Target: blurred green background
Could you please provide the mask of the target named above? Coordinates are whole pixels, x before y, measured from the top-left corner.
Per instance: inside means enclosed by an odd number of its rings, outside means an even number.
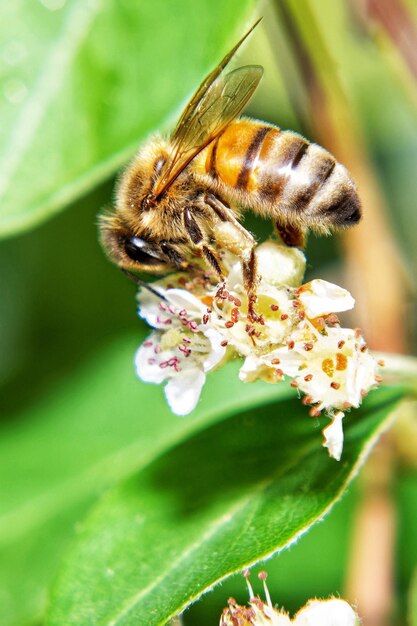
[[[97,241],[96,214],[112,203],[115,173],[149,132],[170,128],[187,97],[257,13],[266,16],[238,60],[265,65],[265,78],[248,110],[250,115],[303,133],[331,149],[345,137],[353,146],[360,136],[360,152],[384,201],[376,210],[389,232],[379,239],[391,268],[392,249],[398,266],[395,276],[404,299],[394,302],[394,319],[400,339],[395,350],[415,351],[415,271],[417,260],[417,156],[416,23],[416,4],[405,0],[381,3],[389,18],[372,9],[373,2],[318,0],[253,2],[190,0],[183,2],[77,2],[70,0],[23,0],[0,7],[0,172],[0,234],[5,235],[0,244],[0,383],[1,387],[0,476],[1,489],[0,544],[5,549],[0,572],[0,624],[40,624],[47,586],[55,573],[62,552],[90,501],[81,491],[76,498],[80,510],[55,522],[60,531],[41,534],[43,524],[62,510],[50,494],[56,490],[65,501],[65,484],[94,458],[110,453],[119,421],[123,422],[128,442],[138,420],[177,419],[164,408],[161,388],[146,387],[134,379],[132,363],[134,351],[147,331],[135,313],[134,286],[105,259]],[[287,552],[265,564],[273,600],[294,611],[310,597],[344,593],[356,507],[362,496],[359,484],[327,518]],[[404,624],[411,577],[417,558],[417,439],[411,439],[409,455],[396,446],[389,492],[396,507],[395,562],[395,601],[393,623]],[[369,299],[364,286],[349,275],[349,260],[366,256],[367,233],[380,232],[371,217],[362,240],[311,237],[308,244],[309,274],[347,283],[365,310]],[[244,578],[234,577],[186,612],[185,624],[216,624],[230,594],[246,602]],[[387,320],[393,311],[384,308],[395,296],[386,288],[382,258],[377,317]],[[270,233],[271,227],[249,216],[246,223],[261,239]],[[153,415],[145,415],[139,405],[145,393],[155,408]],[[112,481],[110,468],[104,481],[92,481],[95,496]],[[117,377],[114,364],[106,361],[114,352],[126,366]],[[372,334],[372,316],[364,314],[359,324]],[[396,39],[386,26],[397,20]],[[73,401],[81,387],[84,401]],[[386,349],[385,345],[373,340],[373,348]],[[322,128],[323,116],[334,130]],[[71,430],[70,422],[87,425]],[[322,100],[313,99],[318,85]],[[332,89],[344,96],[333,100]],[[123,474],[116,462],[115,477]]]

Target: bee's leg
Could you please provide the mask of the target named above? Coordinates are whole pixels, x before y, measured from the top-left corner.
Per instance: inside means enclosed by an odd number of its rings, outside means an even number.
[[[173,265],[179,269],[186,269],[188,264],[183,256],[176,250],[174,246],[166,241],[162,241],[160,244],[160,247],[163,253],[172,265]]]
[[[225,239],[222,244],[233,253],[241,255],[242,263],[243,282],[248,298],[248,317],[250,321],[255,322],[260,319],[255,310],[255,306],[257,298],[256,293],[257,281],[258,283],[255,249],[256,243],[254,238],[251,233],[246,230],[234,216],[229,207],[221,200],[213,194],[206,194],[204,199],[206,204],[210,206],[222,222],[229,222],[236,229],[237,241],[229,240]]]
[[[254,244],[250,249],[245,250],[242,259],[242,269],[244,286],[247,293],[248,301],[248,317],[249,321],[254,322],[260,321],[260,317],[255,310],[255,304],[257,300],[257,294],[256,294],[258,278],[257,271],[257,266],[255,250]]]
[[[213,250],[207,245],[203,245],[202,249],[205,257],[209,263],[218,275],[220,281],[224,281],[224,278],[220,264]]]
[[[219,280],[223,281],[224,279],[220,264],[215,253],[205,241],[205,238],[199,226],[194,218],[190,209],[186,208],[184,211],[184,223],[186,231],[197,250],[200,250],[210,265],[218,275]]]
[[[280,224],[276,222],[274,225],[277,232],[280,237],[284,243],[288,246],[293,247],[297,247],[303,249],[306,244],[306,230],[302,228],[299,228],[289,224]]]
[[[221,200],[213,194],[206,194],[204,198],[204,202],[214,211],[221,221],[231,223],[247,241],[254,245],[255,245],[255,241],[251,233],[249,233],[235,217],[227,204],[222,200]]]

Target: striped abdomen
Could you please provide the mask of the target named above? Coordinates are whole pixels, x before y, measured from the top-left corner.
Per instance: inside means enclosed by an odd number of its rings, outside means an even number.
[[[347,226],[358,222],[360,218],[360,206],[355,187],[346,169],[321,147],[308,141],[295,133],[249,119],[241,119],[230,124],[223,133],[209,146],[205,163],[206,171],[210,176],[225,184],[232,194],[237,191],[237,198],[252,210],[281,222],[300,222],[305,226],[324,230],[332,226]]]

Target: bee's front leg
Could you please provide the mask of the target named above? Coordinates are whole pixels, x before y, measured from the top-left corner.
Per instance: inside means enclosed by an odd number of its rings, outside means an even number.
[[[242,264],[243,284],[248,298],[248,318],[250,322],[257,322],[262,319],[255,311],[257,285],[258,281],[256,257],[255,252],[256,242],[252,234],[245,229],[235,217],[229,207],[222,201],[212,194],[207,194],[205,197],[206,204],[211,207],[219,219],[213,228],[213,233],[217,243],[237,256],[241,258]]]
[[[202,231],[196,220],[194,219],[191,208],[186,208],[183,215],[185,228],[188,235],[196,250],[198,250],[205,258],[211,267],[215,271],[218,276],[220,281],[224,281],[224,277],[222,271],[220,263],[214,251],[208,244]]]
[[[245,250],[242,256],[242,269],[244,286],[247,293],[248,301],[248,318],[250,322],[257,322],[261,321],[261,316],[258,315],[255,310],[255,305],[257,301],[257,285],[258,281],[257,268],[255,249],[255,244],[249,249]]]

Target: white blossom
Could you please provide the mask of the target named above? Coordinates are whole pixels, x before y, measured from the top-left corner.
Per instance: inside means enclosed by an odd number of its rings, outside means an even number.
[[[358,616],[349,604],[344,600],[337,598],[332,598],[327,600],[310,600],[296,615],[292,623],[295,626],[359,626],[360,622]]]
[[[141,292],[139,298],[139,314],[152,326],[157,329],[146,340],[137,351],[135,358],[136,371],[139,377],[146,382],[161,383],[166,381],[165,394],[171,410],[178,415],[188,414],[195,408],[205,381],[206,373],[218,365],[224,357],[226,348],[222,345],[223,337],[211,327],[206,328],[202,323],[202,319],[206,312],[206,308],[201,301],[186,290],[160,288],[160,292],[164,299],[159,298],[151,292],[145,291]]]
[[[351,309],[355,302],[347,290],[318,278],[302,285],[306,262],[303,253],[296,249],[270,241],[257,247],[258,277],[256,311],[259,318],[255,323],[248,316],[248,300],[242,277],[241,261],[229,252],[221,254],[226,281],[218,285],[212,275],[173,275],[152,285],[161,297],[142,289],[138,296],[140,314],[155,330],[139,349],[136,356],[137,375],[144,381],[157,383],[166,382],[165,393],[172,411],[183,416],[193,410],[197,404],[207,373],[232,356],[238,356],[244,359],[238,375],[244,383],[260,379],[270,383],[279,383],[289,376],[292,385],[304,394],[303,403],[310,406],[310,414],[317,417],[322,411],[332,420],[324,430],[324,444],[333,458],[340,459],[343,446],[342,420],[346,410],[360,405],[364,396],[379,380],[377,365],[360,331],[342,327],[335,313]]]
[[[264,581],[264,586],[266,602],[254,596],[252,588],[248,580],[249,572],[245,572],[249,591],[249,606],[242,606],[236,603],[233,598],[229,599],[228,606],[224,610],[220,620],[220,626],[277,626],[359,626],[360,621],[356,613],[346,601],[338,598],[332,598],[325,600],[312,599],[308,601],[306,605],[297,612],[292,620],[284,609],[279,610],[273,606],[266,583],[266,572],[259,573],[259,578]]]

